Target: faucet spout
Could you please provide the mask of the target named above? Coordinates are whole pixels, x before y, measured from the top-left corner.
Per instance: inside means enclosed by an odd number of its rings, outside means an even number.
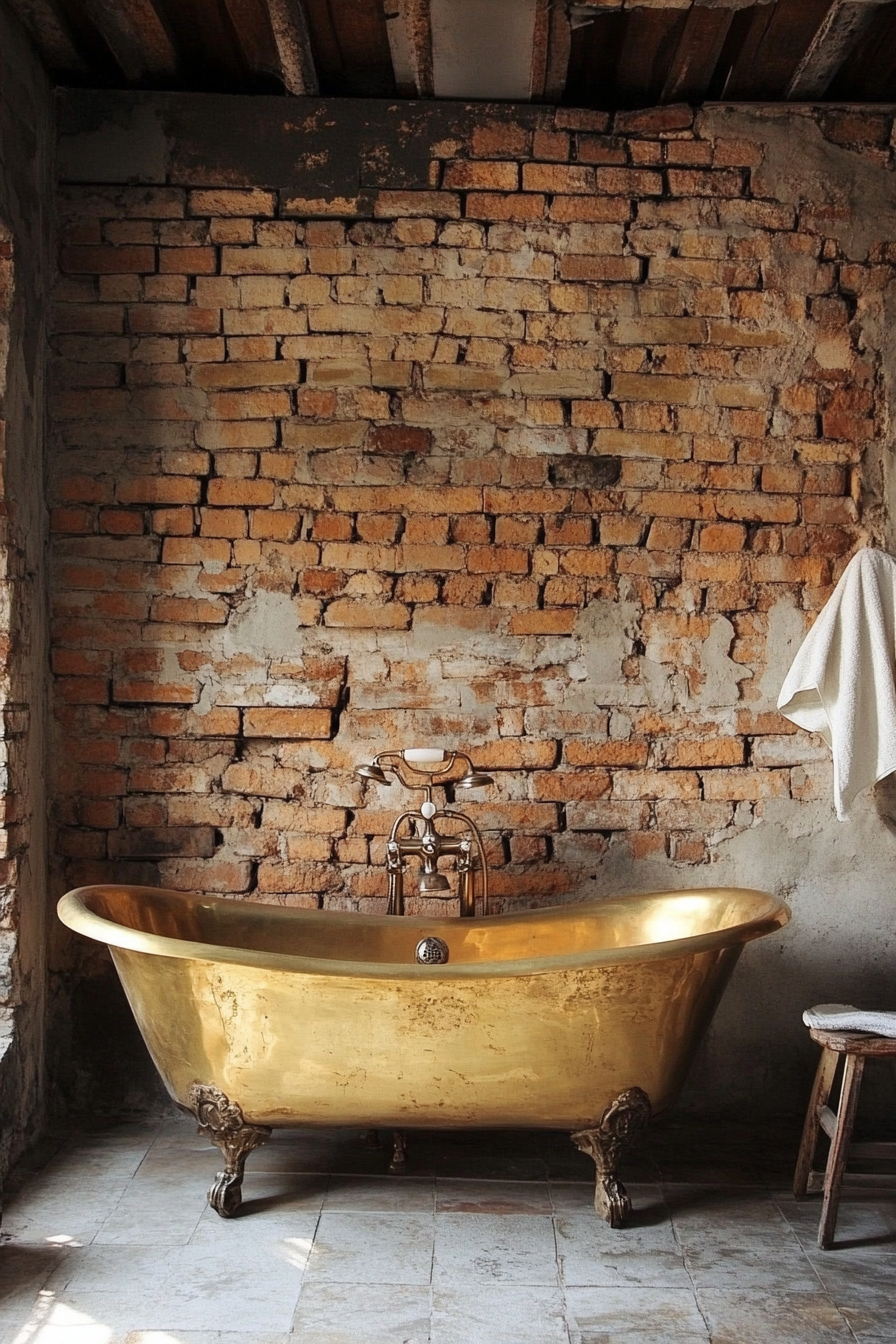
[[[433,786],[479,787],[493,781],[474,767],[468,755],[458,752],[447,753],[421,749],[416,752],[378,754],[370,764],[357,768],[361,778],[385,783],[387,771],[395,775],[406,787],[423,789],[425,797],[418,811],[404,811],[393,825],[386,848],[389,899],[387,913],[400,915],[405,913],[404,877],[409,857],[419,860],[418,890],[421,896],[440,895],[451,891],[451,885],[446,876],[437,869],[442,856],[454,856],[458,875],[459,916],[467,918],[474,917],[476,910],[476,872],[480,877],[483,914],[489,914],[488,875],[484,844],[476,824],[463,813],[448,808],[438,809],[431,799]],[[459,826],[453,834],[440,831],[434,823],[447,818]],[[462,776],[451,775],[457,759],[465,767]],[[406,778],[405,771],[423,777],[421,781]]]
[[[452,889],[447,878],[438,872],[433,864],[425,863],[418,884],[418,889],[421,895],[447,892]]]

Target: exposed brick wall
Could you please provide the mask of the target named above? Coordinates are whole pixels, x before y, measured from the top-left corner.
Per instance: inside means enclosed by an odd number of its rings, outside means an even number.
[[[763,195],[761,140],[725,134],[679,107],[643,114],[466,111],[459,133],[431,145],[427,184],[311,199],[202,170],[155,185],[63,185],[59,291],[55,320],[55,638],[58,845],[68,885],[115,876],[272,901],[383,906],[383,840],[400,800],[354,781],[351,768],[372,751],[426,740],[467,745],[498,782],[467,809],[486,830],[496,892],[505,904],[587,894],[608,853],[616,872],[660,856],[686,868],[712,859],[714,846],[761,821],[768,800],[825,798],[830,785],[827,753],[775,714],[765,677],[770,611],[789,605],[810,620],[856,546],[881,531],[873,483],[860,465],[883,431],[885,396],[880,352],[868,342],[892,271],[892,247],[852,260],[837,239],[840,214]],[[890,181],[890,112],[801,115],[816,137]]]

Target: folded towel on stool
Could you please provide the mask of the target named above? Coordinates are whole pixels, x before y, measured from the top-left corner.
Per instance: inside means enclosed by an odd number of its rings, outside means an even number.
[[[804,1024],[811,1028],[833,1031],[856,1031],[896,1038],[896,1011],[884,1012],[861,1010],[852,1005],[844,1004],[820,1004],[805,1010],[802,1016]]]

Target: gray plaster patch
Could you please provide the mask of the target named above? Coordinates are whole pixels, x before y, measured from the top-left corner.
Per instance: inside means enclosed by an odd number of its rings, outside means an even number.
[[[297,656],[302,646],[297,616],[292,597],[283,593],[261,590],[248,597],[236,610],[224,631],[223,646],[225,655],[229,657],[245,652],[264,657]]]
[[[577,616],[575,630],[580,650],[575,665],[585,670],[586,676],[581,681],[576,699],[582,706],[600,704],[631,704],[630,687],[622,674],[622,663],[633,651],[638,629],[639,606],[631,602],[594,601]],[[644,699],[642,691],[635,699],[638,703]]]
[[[700,660],[705,679],[699,694],[693,698],[704,708],[729,707],[740,699],[740,682],[752,676],[752,672],[741,664],[735,662],[728,656],[734,637],[734,627],[725,617],[719,617],[714,620],[709,636],[701,643]]]
[[[882,171],[879,163],[825,139],[809,108],[802,112],[785,104],[776,109],[764,106],[759,110],[744,106],[709,106],[699,115],[697,125],[700,136],[745,139],[765,146],[764,162],[753,171],[753,194],[758,200],[763,198],[800,209],[808,207],[827,211],[824,232],[837,240],[849,259],[863,262],[875,243],[889,241],[896,235],[896,181],[891,173]]]
[[[796,608],[790,601],[781,598],[768,612],[768,630],[766,642],[767,666],[760,682],[761,701],[756,709],[775,709],[782,683],[807,632],[806,614]]]

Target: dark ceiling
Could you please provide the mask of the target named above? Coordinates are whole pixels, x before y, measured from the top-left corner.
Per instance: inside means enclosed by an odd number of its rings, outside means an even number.
[[[545,102],[611,109],[687,100],[875,102],[896,100],[896,0],[553,0],[4,0],[30,31],[52,76],[63,85],[385,97],[437,97]]]

